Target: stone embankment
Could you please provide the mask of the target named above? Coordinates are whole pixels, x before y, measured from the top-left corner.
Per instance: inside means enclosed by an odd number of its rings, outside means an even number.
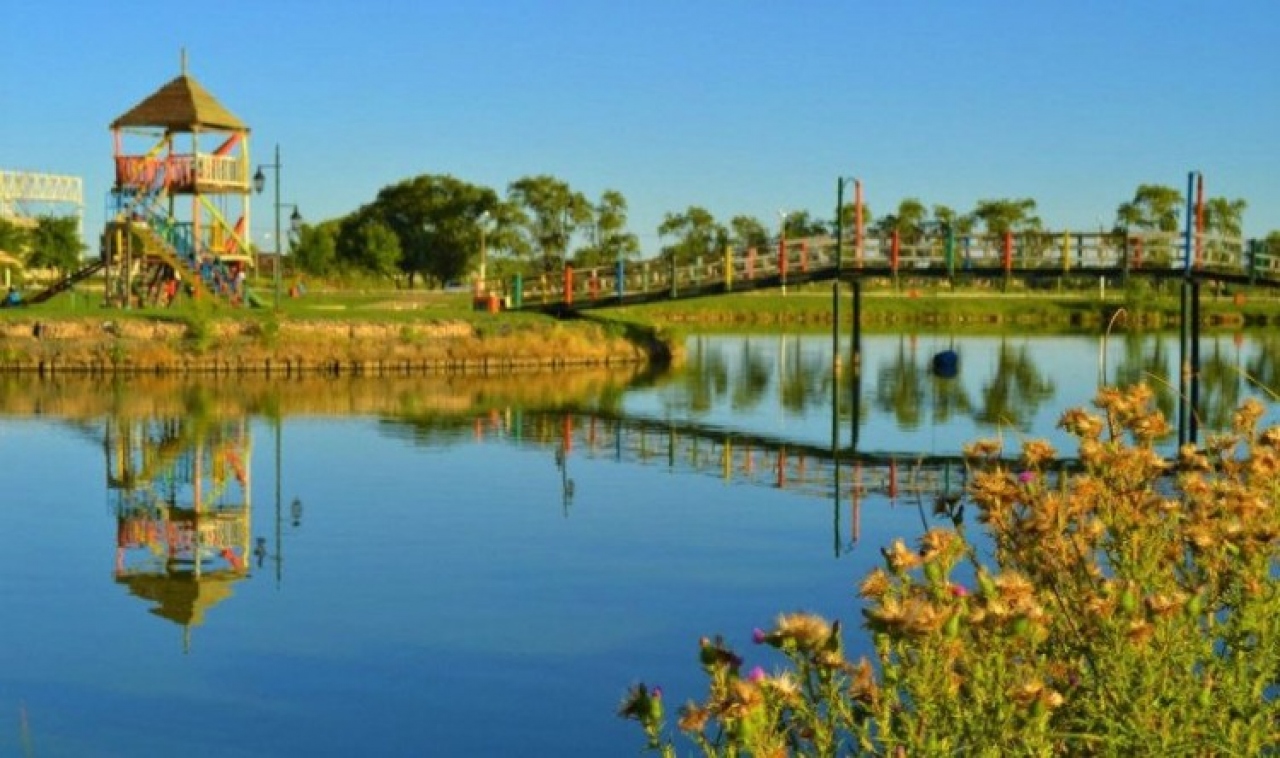
[[[386,375],[422,372],[489,373],[651,363],[664,357],[667,347],[654,340],[633,340],[592,323],[552,324],[521,328],[482,328],[464,321],[410,322],[381,322],[349,320],[289,320],[278,322],[243,320],[176,321],[78,318],[49,320],[23,319],[0,323],[0,371],[49,373],[102,373],[125,372],[230,374],[235,373],[296,374],[311,373]]]

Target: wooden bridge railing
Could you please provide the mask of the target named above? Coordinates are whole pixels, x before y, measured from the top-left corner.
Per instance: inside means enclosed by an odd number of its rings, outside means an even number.
[[[1074,272],[1121,274],[1190,271],[1228,275],[1280,285],[1280,255],[1266,253],[1259,243],[1214,235],[1200,235],[1193,241],[1189,266],[1185,236],[1179,233],[1114,234],[1110,233],[1035,232],[1000,236],[980,235],[868,236],[859,242],[845,239],[838,252],[833,236],[786,240],[764,250],[727,248],[723,253],[676,265],[660,260],[630,261],[577,270],[567,265],[562,272],[509,282],[483,282],[486,291],[509,293],[512,307],[558,305],[579,307],[632,297],[659,296],[678,298],[694,290],[703,295],[710,289],[723,292],[833,277],[837,271],[898,278],[916,275],[953,276],[966,273],[1070,275]]]

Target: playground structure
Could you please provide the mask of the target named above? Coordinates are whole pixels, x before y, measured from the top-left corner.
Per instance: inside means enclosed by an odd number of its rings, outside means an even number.
[[[110,193],[100,261],[68,277],[67,285],[103,270],[109,306],[166,305],[178,296],[222,297],[236,304],[251,303],[246,284],[246,272],[257,264],[249,238],[251,175],[248,127],[187,73],[184,59],[181,74],[111,123],[114,147],[114,184]]]
[[[247,419],[211,421],[186,417],[138,419],[109,418],[105,424],[103,441],[107,465],[107,487],[117,527],[114,579],[136,596],[155,603],[151,612],[184,627],[184,645],[189,645],[191,629],[203,623],[206,611],[232,594],[234,584],[249,575],[251,530],[251,484],[248,463],[252,453]]]

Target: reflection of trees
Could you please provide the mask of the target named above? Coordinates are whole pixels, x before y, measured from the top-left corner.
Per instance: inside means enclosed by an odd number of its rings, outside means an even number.
[[[889,363],[878,371],[876,383],[875,401],[878,408],[893,414],[900,427],[910,430],[918,428],[921,420],[921,409],[923,404],[925,372],[917,363],[914,349],[907,349],[904,339],[900,337],[897,353]]]
[[[694,342],[694,348],[682,377],[687,403],[687,409],[693,412],[707,412],[712,408],[714,399],[725,394],[728,388],[728,367],[722,349],[712,348],[704,338],[696,338]]]
[[[1199,404],[1200,425],[1212,430],[1226,429],[1230,426],[1232,414],[1243,398],[1244,384],[1240,368],[1238,349],[1234,355],[1224,354],[1220,341],[1215,340],[1211,356],[1201,356]]]
[[[1245,364],[1250,381],[1264,389],[1272,393],[1280,391],[1280,337],[1272,335],[1258,335],[1256,341],[1258,348],[1258,353]]]
[[[805,355],[798,343],[789,357],[784,350],[779,355],[781,404],[785,409],[798,413],[805,411],[810,405],[824,403],[829,400],[831,388],[829,356]]]
[[[1171,359],[1166,350],[1165,341],[1157,337],[1151,341],[1152,345],[1150,352],[1146,352],[1144,335],[1137,332],[1125,332],[1123,343],[1123,353],[1113,381],[1116,386],[1127,386],[1143,382],[1153,389],[1158,409],[1168,418],[1172,418],[1175,410],[1175,385],[1170,380],[1171,376],[1170,369]]]
[[[756,351],[752,351],[752,340],[746,337],[742,342],[737,381],[732,390],[731,397],[732,406],[735,411],[743,411],[752,409],[762,401],[768,388],[770,377],[770,368],[767,360]]]
[[[1034,362],[1028,346],[1014,346],[1002,340],[999,349],[995,377],[983,388],[981,406],[975,418],[980,423],[992,425],[1011,424],[1020,429],[1028,429],[1030,421],[1042,403],[1053,396],[1055,388],[1052,381],[1044,377]]]
[[[953,416],[966,416],[972,413],[972,403],[968,395],[958,377],[946,378],[930,375],[931,422],[936,424],[948,422]]]

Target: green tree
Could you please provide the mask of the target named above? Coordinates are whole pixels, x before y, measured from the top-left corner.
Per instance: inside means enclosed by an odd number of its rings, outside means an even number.
[[[78,234],[78,220],[74,217],[45,215],[38,218],[36,226],[30,233],[30,253],[27,259],[28,265],[38,268],[51,268],[63,274],[78,268],[84,247]]]
[[[343,220],[338,239],[337,250],[339,259],[350,268],[388,277],[394,277],[400,264],[401,254],[400,242],[393,230],[372,214],[359,212]]]
[[[915,198],[906,198],[900,202],[896,211],[880,218],[875,226],[876,231],[888,238],[896,231],[901,241],[908,243],[914,243],[922,234],[923,226],[928,218],[928,208],[919,200]]]
[[[541,252],[543,272],[550,272],[569,259],[568,251],[572,235],[582,226],[593,221],[593,208],[584,195],[575,191],[565,182],[548,175],[536,175],[519,179],[508,185],[508,201],[521,211],[515,217],[522,227],[526,240],[524,248]]]
[[[0,250],[21,259],[27,250],[29,243],[29,233],[25,228],[4,218],[0,218]]]
[[[636,256],[640,249],[638,237],[626,230],[628,209],[625,197],[617,190],[606,190],[593,210],[592,239],[589,245],[579,250],[575,258],[577,265],[582,266],[610,265],[615,262]]]
[[[661,236],[674,238],[674,243],[664,246],[662,255],[665,260],[673,260],[678,265],[685,265],[693,262],[699,258],[707,259],[723,250],[729,238],[728,231],[716,221],[713,215],[705,209],[697,206],[691,206],[682,213],[668,213],[659,226],[658,231]]]
[[[732,218],[729,224],[729,241],[741,254],[750,248],[755,248],[759,254],[768,250],[770,246],[768,230],[762,222],[756,218],[744,215],[740,215]]]
[[[1135,192],[1133,199],[1118,206],[1116,214],[1116,227],[1126,233],[1155,232],[1176,233],[1179,228],[1179,220],[1184,201],[1183,195],[1176,189],[1168,186],[1143,184],[1139,186]]]
[[[1221,261],[1225,258],[1234,258],[1234,253],[1243,249],[1243,217],[1248,203],[1243,199],[1229,199],[1222,197],[1214,197],[1205,201],[1203,212],[1204,233],[1208,238],[1205,243],[1205,252],[1211,261]]]
[[[1041,220],[1036,214],[1036,200],[1029,198],[1019,199],[990,199],[980,200],[970,215],[977,222],[981,224],[984,231],[989,237],[1000,238],[1007,232],[1019,233],[1039,231],[1041,227]]]
[[[304,224],[299,233],[299,238],[292,250],[293,261],[298,270],[315,275],[323,276],[333,272],[337,264],[337,239],[342,220],[330,220],[316,224]]]
[[[1173,261],[1180,216],[1185,197],[1176,189],[1168,186],[1143,184],[1138,187],[1132,200],[1119,205],[1116,213],[1115,232],[1127,238],[1136,235],[1162,235],[1156,239],[1146,238],[1143,243],[1143,257],[1158,264],[1167,265]]]
[[[395,233],[401,253],[397,265],[407,275],[409,286],[413,287],[415,275],[441,282],[462,278],[470,269],[480,250],[480,221],[485,213],[494,214],[500,204],[497,194],[490,188],[474,185],[447,175],[421,175],[382,189],[366,213],[377,220]]]
[[[830,233],[830,225],[825,221],[812,217],[809,211],[803,210],[789,212],[785,216],[785,236],[789,239],[799,239],[824,236]]]

